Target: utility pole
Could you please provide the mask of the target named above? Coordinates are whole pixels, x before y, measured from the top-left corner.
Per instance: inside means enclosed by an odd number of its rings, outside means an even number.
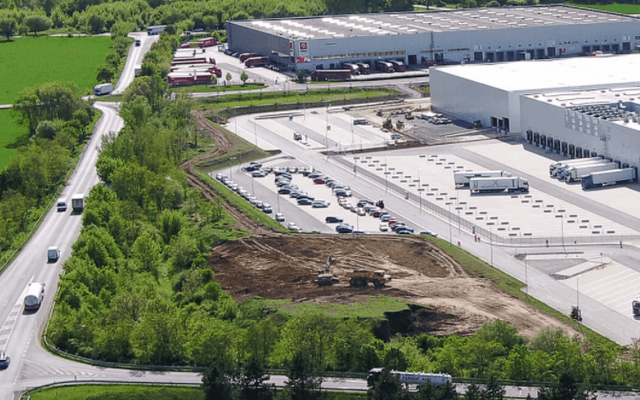
[[[493,239],[492,230],[492,226],[490,226],[490,250],[491,254],[490,259],[490,264],[493,268]]]

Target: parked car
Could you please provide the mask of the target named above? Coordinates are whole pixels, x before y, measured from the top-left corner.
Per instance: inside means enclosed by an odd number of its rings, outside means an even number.
[[[352,233],[353,231],[353,227],[348,224],[341,224],[335,227],[337,233]]]
[[[285,187],[281,187],[278,191],[279,194],[290,194],[291,192],[291,190],[290,189]]]
[[[256,171],[252,172],[252,177],[256,178],[265,177],[266,175],[267,174],[262,171]]]
[[[352,233],[354,235],[364,235],[368,233],[366,231],[358,230],[353,230]]]
[[[389,228],[388,224],[384,223],[381,223],[379,227],[380,231],[385,232],[386,232],[390,229]]]
[[[265,203],[264,205],[263,203],[262,211],[265,213],[269,214],[273,212],[271,205]]]
[[[357,208],[356,211],[356,213],[360,216],[366,216],[366,212],[365,210],[361,208]]]
[[[313,204],[313,200],[311,200],[305,197],[306,198],[299,198],[297,201],[298,205],[311,205]]]
[[[322,177],[323,175],[320,171],[316,171],[309,174],[308,175],[309,178],[314,179]]]
[[[323,200],[315,200],[314,202],[313,200],[312,207],[315,208],[327,208],[330,204],[330,203]]]
[[[408,234],[414,234],[414,230],[415,229],[404,226],[402,226],[394,230],[397,234],[407,233]]]
[[[288,229],[293,230],[299,232],[301,231],[301,228],[297,226],[294,222],[289,222],[287,226]]]
[[[328,223],[342,223],[344,219],[333,216],[329,216],[325,218],[325,222]]]
[[[307,195],[309,194],[305,192],[301,192],[298,196],[297,198],[298,200],[302,199],[306,199],[311,201],[312,203],[315,199],[315,198],[311,196]]]
[[[276,213],[275,216],[275,220],[278,222],[284,222],[285,220],[285,218],[283,214],[281,213]]]
[[[342,189],[337,189],[339,190],[335,190],[334,194],[338,197],[350,197],[352,196],[352,192],[350,190]]]
[[[280,187],[292,184],[290,180],[280,180],[276,182],[276,186],[279,187]]]
[[[263,205],[263,202],[259,200],[257,200],[254,205],[258,208],[261,209],[262,209]]]
[[[434,232],[428,230],[424,230],[419,233],[421,235],[426,235],[438,238],[438,234]]]
[[[317,184],[323,184],[325,183],[325,179],[321,178],[316,178],[315,180],[314,178],[314,183]]]
[[[373,202],[363,199],[359,199],[357,205],[359,207],[363,207],[367,205],[373,205]]]
[[[391,221],[392,217],[390,214],[384,214],[380,216],[380,220],[383,222],[387,222]]]

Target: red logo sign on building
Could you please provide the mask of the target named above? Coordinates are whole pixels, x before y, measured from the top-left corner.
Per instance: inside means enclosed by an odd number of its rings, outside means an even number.
[[[300,50],[307,50],[307,42],[300,42]]]

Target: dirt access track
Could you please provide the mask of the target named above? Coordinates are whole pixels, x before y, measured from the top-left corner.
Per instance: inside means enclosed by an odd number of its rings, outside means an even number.
[[[256,235],[250,238],[217,246],[212,251],[209,261],[215,272],[217,281],[238,300],[251,296],[260,296],[270,299],[291,299],[295,302],[332,303],[346,304],[360,301],[368,296],[380,294],[395,297],[429,307],[413,314],[412,326],[407,333],[430,333],[438,336],[456,333],[462,335],[473,334],[484,322],[501,319],[515,325],[523,336],[530,338],[544,327],[562,327],[570,336],[577,333],[553,318],[511,296],[502,293],[493,281],[475,276],[434,245],[423,238],[374,236],[350,237],[331,235],[314,235],[284,234],[280,235]],[[371,270],[385,269],[392,277],[392,281],[383,289],[349,287],[348,275],[355,267]],[[331,286],[318,287],[313,281],[324,267],[328,255],[336,259],[330,272],[340,278],[340,282]]]
[[[332,303],[350,304],[365,300],[367,296],[383,294],[428,307],[412,312],[409,318],[409,326],[402,329],[403,333],[430,333],[436,335],[458,334],[471,335],[485,322],[501,319],[515,325],[522,335],[529,338],[545,327],[562,327],[571,337],[577,332],[520,300],[502,292],[493,281],[475,276],[438,248],[423,238],[379,235],[351,236],[291,234],[275,233],[261,226],[228,204],[222,205],[238,222],[236,228],[252,231],[254,235],[250,238],[221,245],[212,249],[209,262],[223,288],[239,300],[252,296],[260,296],[270,299],[291,299],[295,302]],[[190,184],[200,190],[210,200],[216,193],[204,182],[190,170],[195,163],[225,152],[232,144],[223,132],[211,125],[205,117],[207,112],[193,111],[197,128],[209,134],[216,142],[216,149],[186,162],[183,166]],[[386,270],[394,279],[384,288],[350,288],[347,275],[355,268],[374,270]],[[313,281],[324,267],[328,256],[334,257],[337,261],[331,268],[331,272],[340,278],[340,284],[319,288]]]

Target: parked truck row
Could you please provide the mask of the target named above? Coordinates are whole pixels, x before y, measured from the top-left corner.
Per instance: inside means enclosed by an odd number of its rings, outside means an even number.
[[[580,181],[583,189],[590,189],[596,187],[611,186],[623,183],[636,181],[637,177],[637,171],[635,167],[627,168],[620,168],[620,163],[601,157],[590,157],[563,161],[552,163],[549,168],[550,176],[566,182],[575,182]]]
[[[526,179],[519,177],[479,177],[469,179],[469,187],[472,194],[477,193],[487,193],[518,192],[525,193],[529,191],[529,185]]]

